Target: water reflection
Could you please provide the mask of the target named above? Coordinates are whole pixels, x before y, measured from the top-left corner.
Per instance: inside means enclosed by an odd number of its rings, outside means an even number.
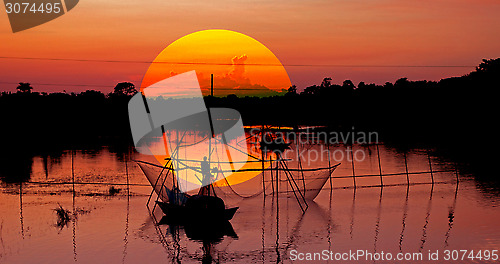
[[[445,235],[445,239],[444,244],[445,242],[445,247],[446,249],[449,245],[448,241],[449,241],[451,231],[453,227],[455,216],[455,211],[457,200],[459,186],[457,181],[457,183],[455,193],[452,206],[450,208],[449,206],[448,217],[448,230],[447,230]]]
[[[76,233],[76,223],[77,217],[75,203],[76,198],[75,183],[74,161],[74,150],[72,150],[71,153],[71,165],[72,185],[72,208],[73,212],[72,227],[73,248],[73,258],[76,263],[77,260],[77,254]]]
[[[429,200],[427,206],[425,221],[425,223],[422,229],[422,233],[421,242],[419,249],[419,252],[422,252],[423,249],[426,241],[427,239],[427,229],[429,224],[431,212],[432,204],[432,199],[434,190],[434,186],[432,183],[431,187]]]
[[[330,251],[332,247],[332,241],[331,237],[332,233],[332,200],[333,190],[331,187],[329,197],[328,215],[327,234],[328,246],[328,250]],[[331,184],[331,179],[330,182]]]
[[[128,242],[129,231],[129,227],[130,207],[130,189],[128,184],[127,186],[127,200],[126,213],[125,230],[124,234],[125,233],[123,241],[124,241],[123,252],[122,263],[125,263],[125,261],[127,254],[127,249],[129,241]],[[128,172],[127,170],[127,174],[128,176]]]
[[[353,239],[354,223],[355,223],[354,219],[355,215],[355,211],[356,193],[356,188],[353,188],[353,194],[351,210],[351,221],[349,226],[350,226],[349,232],[351,240]]]
[[[402,252],[402,246],[404,235],[405,230],[406,226],[406,220],[408,212],[408,201],[409,195],[410,185],[407,185],[406,192],[406,196],[404,205],[403,210],[402,225],[401,223],[402,228],[399,241],[399,251]]]
[[[381,212],[382,205],[383,189],[382,184],[381,184],[379,200],[377,208],[377,215],[375,227],[374,244],[374,252],[377,252],[377,243],[380,230]]]
[[[19,185],[19,191],[20,209],[20,221],[21,233],[23,240],[24,238],[24,229],[23,212],[23,201],[22,196],[23,198],[23,192],[22,188],[23,184],[21,182]]]
[[[419,183],[419,179],[425,179],[425,184],[387,186],[372,188],[352,188],[352,179],[333,179],[331,188],[325,188],[303,214],[295,200],[280,196],[262,196],[237,201],[240,208],[231,222],[234,233],[212,230],[219,239],[211,239],[185,226],[155,225],[145,206],[150,189],[138,168],[124,156],[123,160],[104,147],[97,155],[75,151],[71,167],[71,151],[63,152],[57,164],[49,157],[33,157],[29,181],[19,184],[18,178],[10,183],[3,182],[0,193],[0,262],[11,263],[97,262],[102,261],[128,263],[163,261],[180,263],[221,262],[277,262],[288,263],[291,249],[301,252],[316,252],[324,249],[341,252],[360,248],[375,252],[424,252],[446,249],[498,249],[500,238],[498,196],[490,193],[484,194],[486,185],[480,188],[475,178],[461,175],[457,186],[455,172],[442,172],[454,167],[453,163],[439,160],[425,151],[408,154],[408,170],[412,182]],[[378,162],[376,150],[373,146],[373,159],[365,163],[356,163],[356,174],[406,172],[403,155],[393,159],[394,153],[380,145],[381,169]],[[72,220],[69,227],[58,231],[54,226],[57,219],[53,210],[59,204],[71,210]],[[89,185],[77,184],[82,181],[110,182],[127,189],[114,196],[107,196],[109,185]],[[71,183],[74,177],[76,184],[38,185],[29,182],[38,181]],[[337,176],[349,174],[352,169],[349,163],[333,175]],[[379,185],[381,178],[375,177],[372,183],[360,178],[358,185]],[[432,173],[424,174],[419,178],[410,173],[431,169]],[[384,178],[384,183],[392,183],[394,179]],[[404,184],[406,177],[404,173],[400,178]],[[158,228],[165,238],[159,238]],[[81,211],[93,211],[87,215]],[[158,223],[163,215],[157,215]]]

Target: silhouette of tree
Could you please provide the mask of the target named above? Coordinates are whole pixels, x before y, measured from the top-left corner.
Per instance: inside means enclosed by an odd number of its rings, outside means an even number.
[[[319,85],[321,86],[315,85],[313,85],[305,88],[303,92],[300,93],[300,95],[315,95],[324,94],[332,88],[332,86],[331,82],[332,78],[328,77],[327,77],[323,79],[321,84]]]
[[[394,84],[394,87],[400,88],[407,87],[410,83],[406,77],[398,79]]]
[[[102,92],[93,90],[87,90],[85,91],[80,93],[79,96],[84,97],[91,99],[104,99],[105,97],[105,96]]]
[[[332,79],[333,78],[327,77],[325,78],[324,78],[321,84],[321,87],[324,88],[331,87],[331,83]]]
[[[235,94],[229,94],[228,96],[227,94],[227,99],[230,100],[234,100],[238,99],[238,96]]]
[[[494,59],[486,60],[488,59],[483,59],[479,66],[476,67],[476,72],[500,72],[500,58],[496,58],[498,59]]]
[[[320,86],[315,85],[311,85],[313,86],[306,87],[302,93],[301,91],[301,95],[313,95],[318,94],[319,90],[320,90]]]
[[[34,88],[29,84],[31,83],[28,83],[20,82],[16,89],[19,91],[17,92],[24,93],[31,93],[31,90]]]
[[[121,82],[116,85],[112,94],[115,95],[120,95],[131,96],[137,93],[137,89],[136,89],[134,84],[129,82]]]
[[[293,85],[289,87],[286,94],[284,95],[289,96],[293,96],[297,95],[297,89],[296,85]]]
[[[482,159],[496,156],[480,155],[476,153],[487,153],[492,144],[476,144],[476,137],[492,142],[497,138],[495,116],[498,97],[494,94],[500,82],[500,59],[482,60],[475,70],[464,76],[447,78],[437,81],[411,81],[406,78],[398,79],[395,83],[387,82],[382,85],[360,82],[356,90],[352,81],[347,80],[340,84],[332,84],[332,78],[324,78],[320,83],[307,87],[299,94],[295,85],[286,90],[286,96],[256,97],[252,96],[238,97],[231,95],[224,97],[205,97],[206,107],[227,107],[239,110],[247,125],[273,124],[285,124],[324,125],[333,130],[349,129],[355,125],[359,130],[380,132],[380,138],[391,144],[422,143],[447,148],[474,161],[478,168],[483,168],[485,164],[496,164]],[[138,92],[130,81],[116,84],[113,92],[105,96],[99,91],[87,91],[77,94],[59,93],[35,93],[29,83],[19,83],[18,93],[0,92],[0,113],[10,113],[2,116],[3,125],[9,129],[0,130],[0,134],[3,138],[30,139],[29,145],[42,151],[54,142],[72,145],[76,137],[83,145],[102,140],[116,140],[123,143],[122,137],[131,140],[127,106],[131,95]],[[28,122],[19,122],[33,113],[45,118],[34,118]],[[11,173],[0,167],[0,178]],[[37,131],[35,138],[31,132],[33,127],[44,127]],[[269,113],[269,107],[286,110]],[[10,140],[13,145],[17,144],[17,140]],[[26,168],[31,168],[26,164],[21,165]],[[23,93],[31,93],[27,97]]]
[[[355,86],[351,80],[346,80],[342,83],[344,84],[342,85],[344,89],[352,90],[355,89]]]

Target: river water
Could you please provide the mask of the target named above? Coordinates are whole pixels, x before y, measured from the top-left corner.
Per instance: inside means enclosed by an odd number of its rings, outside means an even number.
[[[500,248],[499,206],[498,186],[481,182],[473,175],[457,170],[452,162],[435,156],[427,150],[415,149],[404,153],[388,146],[357,146],[353,149],[362,150],[366,156],[354,162],[354,173],[358,178],[352,178],[353,166],[347,155],[336,158],[340,165],[314,201],[307,201],[308,209],[303,213],[294,197],[261,195],[252,198],[227,201],[240,207],[230,222],[235,234],[225,236],[222,240],[208,243],[188,238],[185,229],[156,224],[163,215],[158,209],[152,215],[146,205],[151,188],[139,167],[131,160],[142,158],[137,154],[120,152],[105,146],[96,150],[76,150],[31,157],[21,165],[29,168],[7,170],[0,181],[0,263],[141,263],[172,262],[195,263],[212,261],[246,263],[289,263],[295,259],[320,258],[332,263],[337,258],[348,258],[342,262],[379,263],[405,263],[394,259],[399,256],[423,259],[419,263],[434,262],[430,257],[437,257],[440,263],[489,263]],[[384,187],[380,188],[380,173],[389,175],[382,177]],[[66,218],[58,214],[57,208],[68,214]],[[391,257],[391,261],[373,260]],[[345,146],[335,146],[339,150],[345,150]],[[447,261],[447,254],[456,259]],[[15,173],[26,173],[16,178]],[[352,258],[353,251],[360,255]],[[460,250],[467,250],[465,257]]]

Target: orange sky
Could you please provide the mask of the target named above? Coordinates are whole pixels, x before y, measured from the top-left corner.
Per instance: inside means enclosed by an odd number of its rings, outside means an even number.
[[[200,30],[218,28],[232,30],[243,33],[259,41],[271,50],[284,65],[292,83],[302,88],[308,85],[321,83],[321,78],[331,76],[336,84],[350,78],[356,84],[360,81],[382,83],[400,78],[438,80],[444,77],[463,75],[474,68],[421,68],[339,67],[309,66],[319,65],[477,65],[482,58],[493,58],[500,57],[498,46],[500,42],[500,2],[495,0],[386,0],[246,1],[202,1],[198,0],[174,1],[109,1],[83,0],[66,15],[38,27],[12,34],[4,7],[0,7],[0,56],[66,58],[106,60],[141,61],[146,63],[117,63],[0,59],[0,90],[14,90],[17,82],[31,82],[37,91],[78,91],[93,89],[108,92],[119,81],[133,81],[138,87],[151,62],[167,46],[180,37]],[[76,84],[89,86],[65,86],[65,84]],[[55,86],[41,84],[61,84]]]

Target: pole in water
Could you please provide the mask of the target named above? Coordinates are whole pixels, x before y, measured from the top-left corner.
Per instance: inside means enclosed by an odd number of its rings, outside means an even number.
[[[351,157],[352,173],[353,181],[354,185],[354,189],[356,189],[356,180],[355,171],[354,158],[353,149],[353,145],[351,145]]]
[[[261,157],[262,173],[262,185],[264,198],[264,200],[266,195],[265,188],[266,190],[265,181],[265,169],[264,162],[265,158],[263,154],[265,153],[262,153]]]
[[[272,159],[272,155],[269,155],[270,165],[270,176],[271,180],[272,192],[273,197],[275,194],[274,180],[273,175],[273,170]]]
[[[382,188],[383,186],[383,178],[382,173],[381,162],[379,148],[378,142],[376,145],[377,151],[378,163],[380,178],[380,182]]]
[[[127,196],[131,195],[130,194],[129,178],[128,167],[128,160],[130,157],[130,149],[129,147],[125,158],[125,168],[126,176],[127,192]]]
[[[430,173],[431,177],[432,185],[434,185],[434,179],[432,165],[429,151],[427,154],[428,158]]]
[[[278,162],[279,157],[277,155],[276,157],[276,168],[275,173],[276,171],[275,175],[276,185],[276,196],[278,199],[279,191],[279,176],[280,178],[279,171],[279,160]]]
[[[328,168],[329,174],[330,189],[330,193],[333,189],[332,176],[331,164],[330,155],[330,146],[329,142],[327,142],[327,146],[328,164],[329,170]],[[304,194],[306,189],[305,186],[305,182],[304,185]],[[298,153],[298,148],[297,151]],[[304,180],[304,177],[303,178]]]
[[[72,148],[71,153],[71,170],[72,178],[72,182],[73,198],[75,195],[75,181],[74,164],[74,151]]]
[[[404,153],[405,168],[407,180],[408,187],[410,183],[409,179],[409,175],[407,161],[407,156],[406,149]]]
[[[265,166],[264,162],[267,157],[267,156],[261,149],[261,153],[262,169],[262,180],[263,194],[264,200],[266,195],[265,188],[266,190],[265,181]],[[263,133],[264,129],[263,125],[261,128],[261,133]],[[272,167],[272,164],[271,165]]]
[[[24,230],[23,213],[23,201],[22,197],[23,193],[23,182],[21,181],[19,182],[19,186],[20,210],[20,216],[21,234],[23,239],[25,238],[24,234]]]

